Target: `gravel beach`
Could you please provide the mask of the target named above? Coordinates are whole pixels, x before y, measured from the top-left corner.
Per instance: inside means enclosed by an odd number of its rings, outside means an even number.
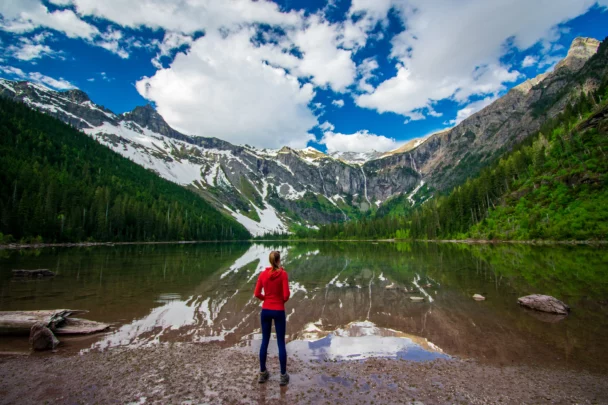
[[[0,404],[42,403],[73,404],[153,403],[224,404],[333,404],[337,403],[360,404],[465,404],[523,403],[538,404],[589,404],[608,403],[608,387],[605,376],[558,369],[545,369],[520,366],[491,366],[464,360],[436,360],[428,363],[374,358],[363,361],[313,362],[290,357],[288,366],[291,377],[290,386],[280,387],[278,381],[278,360],[275,355],[269,358],[270,382],[261,385],[256,382],[257,356],[250,351],[239,349],[225,349],[213,344],[174,343],[133,349],[120,348],[101,352],[93,351],[75,355],[40,354],[24,355],[5,355],[0,358]]]

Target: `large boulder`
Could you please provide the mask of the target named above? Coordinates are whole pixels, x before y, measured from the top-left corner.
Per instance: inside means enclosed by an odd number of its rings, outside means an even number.
[[[42,323],[39,322],[34,324],[31,328],[29,341],[31,346],[33,350],[39,351],[48,350],[54,350],[59,343],[59,341],[48,327]]]
[[[563,315],[567,315],[570,310],[570,307],[561,301],[551,296],[535,294],[527,296],[518,298],[518,303],[523,306],[536,310],[544,312],[553,313]]]

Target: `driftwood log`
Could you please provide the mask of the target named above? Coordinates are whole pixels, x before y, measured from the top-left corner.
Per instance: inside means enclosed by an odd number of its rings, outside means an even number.
[[[13,276],[18,277],[51,277],[55,276],[55,273],[47,269],[26,270],[16,269],[17,270],[12,270],[12,272]]]
[[[29,335],[33,325],[39,323],[47,327],[56,334],[87,334],[99,332],[109,328],[110,324],[101,323],[78,318],[71,318],[71,316],[86,313],[87,311],[63,309],[57,310],[23,311],[0,311],[0,334],[16,334]]]

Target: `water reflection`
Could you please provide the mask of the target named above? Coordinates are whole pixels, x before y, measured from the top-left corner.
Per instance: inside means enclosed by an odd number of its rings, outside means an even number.
[[[199,342],[219,342],[226,346],[241,346],[254,351],[259,344],[259,302],[251,296],[257,274],[265,268],[269,250],[280,250],[289,275],[292,298],[287,305],[289,352],[313,359],[359,359],[375,356],[422,360],[451,356],[466,357],[498,364],[526,363],[604,371],[608,358],[608,345],[606,251],[586,247],[479,246],[423,244],[326,243],[281,245],[245,244],[213,244],[178,246],[142,246],[42,251],[32,256],[15,251],[0,260],[0,310],[61,308],[90,309],[89,319],[114,323],[114,328],[109,334],[83,340],[64,340],[64,349],[106,349],[118,346],[136,347],[170,341]],[[566,301],[574,308],[570,317],[559,319],[525,311],[516,304],[517,296],[532,293],[546,293]],[[10,280],[10,268],[46,268],[59,272],[55,279],[21,283]],[[0,350],[12,348],[13,342],[0,338]],[[470,298],[475,292],[487,296],[487,301],[477,302]],[[411,296],[423,297],[423,302],[412,302]]]
[[[367,321],[352,322],[344,327],[331,331],[323,330],[322,320],[307,324],[301,332],[298,338],[288,343],[287,348],[289,353],[306,360],[329,361],[352,360],[361,360],[372,357],[378,357],[400,359],[414,361],[428,361],[440,358],[448,359],[449,357],[438,347],[426,339],[390,329],[377,327],[374,323]],[[244,338],[239,346],[258,351],[261,344],[261,334],[256,333]],[[270,344],[269,353],[277,353],[276,345]]]

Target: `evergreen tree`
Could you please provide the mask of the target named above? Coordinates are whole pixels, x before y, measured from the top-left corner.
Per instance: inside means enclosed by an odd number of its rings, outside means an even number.
[[[191,191],[161,178],[154,173],[124,158],[82,133],[52,117],[30,109],[22,104],[0,98],[0,213],[0,231],[3,235],[0,243],[13,240],[29,241],[42,239],[48,242],[113,241],[208,240],[249,239],[249,233],[233,219],[223,215]]]

